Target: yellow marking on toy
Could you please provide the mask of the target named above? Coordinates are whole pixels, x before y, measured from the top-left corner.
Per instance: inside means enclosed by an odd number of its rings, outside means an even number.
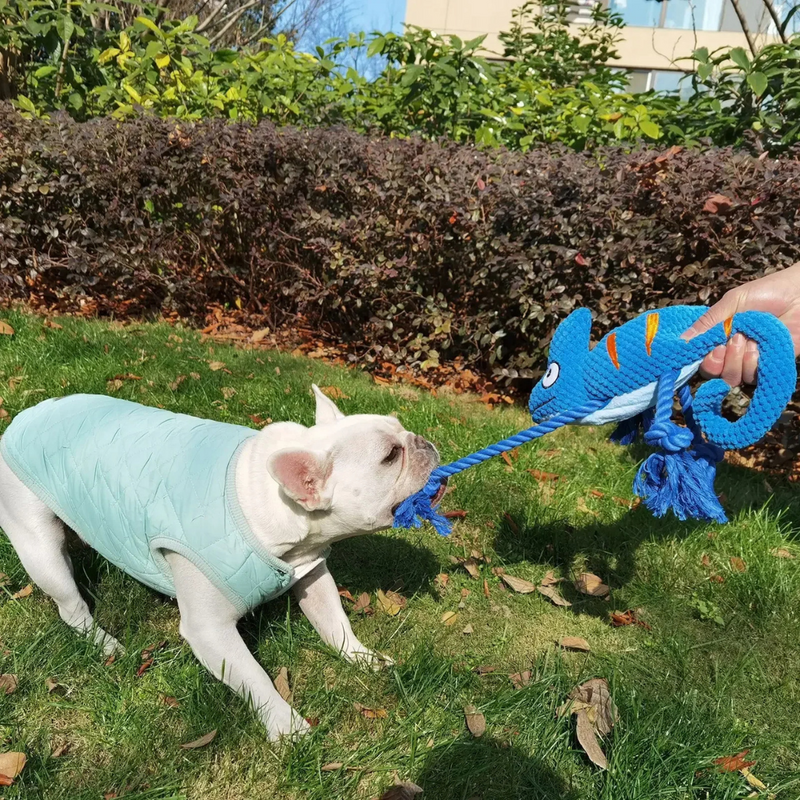
[[[606,340],[606,347],[609,356],[616,369],[620,370],[620,365],[617,352],[616,341],[616,333],[610,333]]]
[[[648,356],[651,356],[652,344],[656,336],[659,326],[659,314],[655,312],[648,315],[646,319],[646,335],[645,339],[646,349]]]
[[[724,330],[727,338],[731,336],[733,320],[733,315],[724,320]]]

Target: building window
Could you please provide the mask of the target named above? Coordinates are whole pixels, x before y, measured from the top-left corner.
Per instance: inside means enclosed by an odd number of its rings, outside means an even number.
[[[723,14],[724,0],[611,0],[609,9],[621,15],[627,25],[638,27],[659,27],[663,28],[714,31],[720,30]]]
[[[684,98],[692,94],[692,83],[688,73],[676,70],[653,70],[633,69],[628,72],[628,90],[633,93],[638,93],[652,90],[662,92],[677,94]]]

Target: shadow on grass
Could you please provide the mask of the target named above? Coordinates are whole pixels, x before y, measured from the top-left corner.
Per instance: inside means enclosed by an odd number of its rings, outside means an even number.
[[[484,800],[509,800],[520,798],[527,800],[578,800],[579,794],[568,786],[558,774],[539,759],[528,756],[516,749],[491,740],[475,739],[456,741],[433,749],[429,754],[421,771],[414,780],[424,788],[425,795],[440,800],[469,800],[473,798]]]

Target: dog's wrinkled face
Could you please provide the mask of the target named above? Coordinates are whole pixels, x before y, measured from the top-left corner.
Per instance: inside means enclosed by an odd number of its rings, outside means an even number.
[[[324,512],[326,529],[334,528],[345,535],[391,527],[396,506],[425,485],[431,472],[439,465],[439,456],[435,447],[424,438],[406,430],[395,417],[372,415],[353,415],[346,418],[331,400],[314,385],[316,400],[316,424],[308,430],[308,448],[281,450],[270,458],[269,470],[288,496],[308,511]]]

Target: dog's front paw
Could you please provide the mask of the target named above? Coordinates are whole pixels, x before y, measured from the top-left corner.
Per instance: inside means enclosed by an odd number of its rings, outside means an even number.
[[[274,708],[266,712],[263,716],[269,740],[273,742],[286,741],[295,741],[311,731],[311,727],[308,722],[287,704],[286,708]]]
[[[103,654],[108,657],[115,656],[122,656],[126,653],[124,647],[119,643],[117,639],[101,628],[95,627],[93,636],[95,644],[101,647]]]
[[[383,654],[364,647],[344,653],[345,657],[350,661],[364,667],[370,668],[377,671],[394,665],[395,662],[390,657]]]

